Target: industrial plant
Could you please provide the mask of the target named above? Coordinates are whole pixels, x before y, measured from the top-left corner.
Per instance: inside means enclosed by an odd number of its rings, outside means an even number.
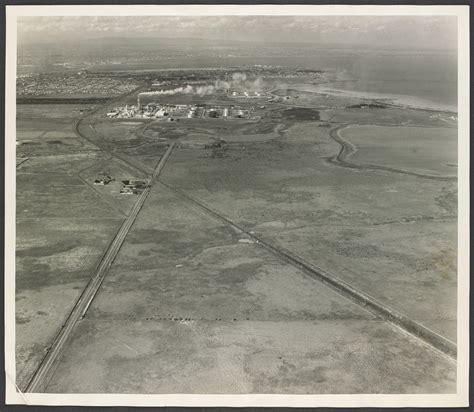
[[[111,119],[115,118],[120,119],[132,118],[139,119],[163,119],[169,121],[177,120],[183,118],[193,119],[194,118],[231,118],[236,119],[249,118],[254,108],[244,108],[234,105],[227,106],[215,105],[193,104],[175,104],[161,103],[157,101],[141,104],[139,93],[136,105],[128,105],[116,107],[107,112],[106,116]]]

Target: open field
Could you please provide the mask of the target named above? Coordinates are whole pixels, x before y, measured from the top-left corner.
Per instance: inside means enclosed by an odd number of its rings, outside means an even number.
[[[16,107],[16,114],[18,118],[60,118],[77,118],[84,114],[86,114],[97,107],[97,105],[85,104],[50,104],[46,106],[43,104],[18,104]]]
[[[56,209],[56,216],[42,216],[31,212],[28,217],[17,219],[16,295],[16,339],[17,385],[23,388],[32,376],[89,279],[101,256],[102,251],[121,222],[121,216],[115,213],[107,217],[71,216],[68,210],[73,204],[72,199],[64,198],[61,205],[56,204],[50,205]],[[96,198],[92,203],[86,205],[97,204]]]
[[[178,122],[104,119],[113,104],[136,103],[136,94],[130,94],[91,113],[84,112],[78,124],[75,109],[46,105],[32,109],[34,120],[24,110],[18,121],[18,153],[21,163],[17,170],[17,345],[18,384],[24,388],[125,218],[136,205],[136,195],[119,195],[123,180],[147,180],[153,186],[84,319],[77,324],[60,357],[57,370],[45,386],[47,392],[178,393],[439,393],[455,392],[456,368],[453,361],[399,330],[377,314],[349,299],[257,243],[253,235],[322,269],[455,344],[457,275],[456,259],[457,181],[351,167],[334,161],[342,147],[330,134],[338,132],[359,149],[352,154],[352,161],[441,174],[448,168],[455,175],[455,124],[438,113],[408,109],[358,106],[366,100],[320,95],[296,86],[290,99],[266,104],[253,112],[252,119],[182,119]],[[227,96],[168,95],[169,103],[223,103]],[[148,179],[170,144],[176,143],[158,181]],[[206,206],[249,232],[248,236],[206,212]],[[108,185],[92,185],[102,174],[114,177]],[[365,125],[339,129],[351,122]]]
[[[17,172],[17,220],[16,291],[17,305],[16,309],[17,321],[17,383],[22,386],[29,380],[88,280],[101,255],[103,249],[121,222],[123,215],[112,208],[84,184],[77,176],[51,172],[31,172],[36,165],[33,160],[25,163],[25,171]],[[49,159],[48,165],[54,166],[54,159]],[[68,162],[69,172],[72,165]]]
[[[292,85],[292,89],[277,89],[271,92],[272,94],[279,97],[279,102],[282,104],[291,106],[296,104],[302,106],[321,109],[335,108],[343,108],[349,105],[358,104],[364,101],[363,99],[332,96],[314,91],[311,88],[310,91],[306,91],[307,86],[303,85]]]
[[[323,111],[325,120],[335,123],[349,123],[363,125],[373,125],[402,126],[406,125],[413,126],[445,127],[449,126],[457,128],[457,121],[450,119],[450,114],[444,113],[435,113],[431,111],[406,108],[405,109],[390,107],[369,109],[363,108],[350,108],[350,106],[339,110],[330,109]]]
[[[456,184],[447,182],[428,181],[415,177],[375,171],[356,171],[328,163],[326,158],[339,150],[338,145],[329,138],[327,129],[318,127],[317,123],[295,126],[286,131],[284,137],[275,141],[229,151],[229,159],[237,160],[225,162],[224,174],[222,160],[201,156],[198,149],[181,149],[174,152],[162,177],[164,181],[201,200],[245,227],[289,249],[321,267],[352,283],[403,313],[455,341],[456,285]],[[438,303],[439,312],[433,313],[431,303],[435,299]],[[405,249],[398,245],[401,240],[410,246]],[[410,280],[406,293],[401,292]]]
[[[137,178],[133,171],[127,170],[127,166],[110,158],[88,142],[73,133],[73,119],[56,119],[58,113],[72,117],[69,108],[53,107],[55,119],[17,119],[18,139],[24,143],[24,133],[28,132],[31,143],[17,146],[17,156],[29,156],[17,172],[16,281],[16,327],[17,385],[22,388],[28,383],[83,289],[91,277],[102,254],[123,220],[132,203],[132,199],[118,195],[119,182],[114,182],[107,186],[93,186],[93,182],[105,168],[118,180],[125,178]],[[35,116],[50,117],[50,104],[35,108]]]
[[[242,235],[201,213],[164,186],[156,185],[138,218],[92,306],[74,334],[47,389],[51,393],[73,392],[82,393],[359,393],[396,393],[403,392],[416,393],[452,391],[455,376],[452,364],[413,340],[397,333],[384,322],[278,259]],[[413,354],[417,355],[418,363],[411,362]]]
[[[289,119],[298,121],[311,120],[320,120],[319,112],[315,110],[306,108],[294,107],[296,108],[287,109],[283,111],[283,115],[284,117]]]
[[[49,119],[45,118],[36,118],[34,119],[29,117],[18,119],[17,124],[17,131],[16,136],[17,140],[26,140],[38,138],[47,133],[61,134],[64,137],[76,137],[73,132],[73,128],[74,120],[66,118]]]
[[[379,164],[417,172],[440,175],[456,175],[457,161],[457,130],[453,128],[425,127],[404,127],[362,126],[352,125],[339,131],[340,136],[356,146],[357,150],[351,157],[352,162],[359,163]]]
[[[152,170],[166,149],[166,142],[160,141],[141,132],[144,127],[144,123],[139,121],[111,121],[99,120],[84,125],[83,129],[86,129],[88,133],[98,136],[106,146],[115,152],[119,152],[128,159],[132,159],[137,162],[144,165]]]
[[[100,121],[92,123],[96,133],[100,135],[100,137],[112,143],[117,146],[125,146],[129,145],[131,146],[139,143],[143,143],[143,140],[138,140],[134,132],[144,124],[138,121],[137,122],[125,121],[112,122],[108,121]]]

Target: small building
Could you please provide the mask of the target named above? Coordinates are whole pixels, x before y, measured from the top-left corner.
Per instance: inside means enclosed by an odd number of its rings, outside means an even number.
[[[106,185],[113,181],[112,177],[109,175],[104,175],[103,177],[99,178],[94,181],[94,185]]]
[[[129,188],[131,187],[125,186],[120,190],[120,194],[125,194],[129,195],[130,194],[134,194],[133,189]]]
[[[122,180],[123,186],[120,192],[122,194],[140,194],[143,190],[147,188],[148,183],[145,181],[137,180],[133,181],[129,180]]]

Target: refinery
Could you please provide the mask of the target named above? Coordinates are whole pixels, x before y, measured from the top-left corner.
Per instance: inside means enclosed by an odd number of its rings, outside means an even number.
[[[311,395],[350,394],[405,394],[411,397],[453,393],[462,385],[458,360],[458,330],[458,287],[458,172],[458,131],[457,108],[441,107],[442,101],[426,105],[425,92],[450,88],[441,82],[445,68],[427,84],[422,78],[439,63],[424,53],[354,49],[352,41],[343,48],[293,43],[257,45],[252,41],[227,43],[226,29],[211,31],[193,32],[180,44],[176,38],[115,38],[105,45],[86,43],[82,54],[74,48],[18,47],[17,105],[11,122],[16,128],[16,157],[15,196],[7,222],[13,222],[15,257],[14,297],[15,333],[8,337],[15,345],[14,369],[7,375],[22,399],[47,394],[216,394],[286,394]],[[246,18],[233,26],[242,34],[254,23],[259,32],[271,19]],[[396,87],[375,76],[377,66],[391,64],[382,70],[396,78]],[[291,17],[288,38],[295,40],[299,22]],[[143,15],[132,24],[143,35]],[[400,62],[427,60],[413,68]],[[87,39],[89,25],[76,32]],[[422,96],[410,96],[419,83]],[[56,33],[51,46],[61,42],[60,33]],[[162,15],[149,27],[160,27]]]
[[[196,118],[223,118],[238,119],[249,118],[253,110],[253,107],[242,107],[234,105],[225,105],[183,104],[177,104],[161,103],[157,101],[150,102],[145,104],[141,103],[139,94],[137,100],[137,105],[116,106],[107,112],[106,116],[111,119],[115,118],[120,119],[128,118],[143,119],[163,119],[169,121],[177,120],[181,118],[187,118],[191,119]],[[250,96],[248,92],[245,93]]]

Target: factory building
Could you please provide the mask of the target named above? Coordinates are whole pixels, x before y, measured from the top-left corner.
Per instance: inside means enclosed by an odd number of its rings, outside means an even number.
[[[162,109],[164,108],[160,109],[156,112],[155,117],[160,118],[158,117],[163,117],[168,115],[168,112],[164,109]]]
[[[145,104],[141,101],[139,97],[136,103],[140,105],[140,109],[135,105],[128,105],[114,108],[105,115],[109,118],[126,119],[124,118],[158,119],[170,119],[172,115],[174,120],[178,121],[181,117],[191,119],[204,117],[213,119],[222,118],[245,118],[249,117],[250,112],[239,107],[232,106],[211,106],[203,105],[169,104],[165,104],[157,102],[152,102]]]

